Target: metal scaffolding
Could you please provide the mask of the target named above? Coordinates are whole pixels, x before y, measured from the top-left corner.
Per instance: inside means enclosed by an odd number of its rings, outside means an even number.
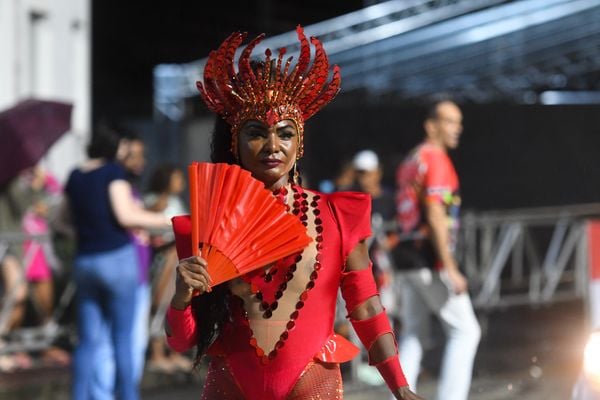
[[[505,0],[392,0],[364,8],[360,10],[304,27],[307,34],[319,38],[323,43],[333,63],[337,63],[345,69],[348,65],[341,59],[335,58],[342,55],[346,52],[361,52],[369,45],[388,37],[397,35],[458,16],[498,4],[511,2]],[[201,75],[207,59],[203,58],[194,62],[181,64],[158,64],[154,70],[154,105],[155,117],[178,121],[184,116],[184,99],[198,95],[195,83]],[[295,31],[291,31],[267,38],[255,48],[255,54],[259,54],[267,48],[276,49],[286,46],[288,55],[297,55],[299,47]],[[237,58],[242,50],[237,50]]]
[[[519,103],[543,102],[543,92],[562,90],[600,91],[600,51],[600,0],[437,0],[392,0],[305,27],[306,33],[322,40],[331,62],[341,66],[343,81],[341,94],[357,92],[376,102],[388,96],[408,101],[427,97],[442,91],[451,91],[456,97],[475,102],[507,101]],[[206,58],[190,63],[156,65],[154,72],[154,100],[156,117],[178,121],[185,115],[184,100],[198,94],[194,83],[201,77]],[[265,39],[254,51],[259,54],[267,48],[287,47],[288,55],[295,55],[299,48],[295,32],[291,31]]]
[[[533,305],[586,297],[589,278],[588,265],[588,253],[589,247],[587,231],[588,223],[600,217],[600,204],[586,204],[580,205],[493,212],[477,214],[466,214],[462,220],[460,257],[472,289],[475,307],[479,309],[489,309],[497,307],[528,304]]]

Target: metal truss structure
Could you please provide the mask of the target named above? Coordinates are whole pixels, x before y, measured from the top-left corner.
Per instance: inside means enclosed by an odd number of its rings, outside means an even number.
[[[481,309],[489,309],[506,306],[530,304],[529,305],[549,303],[556,301],[586,298],[589,279],[589,247],[594,245],[588,241],[587,231],[589,222],[600,217],[600,204],[585,204],[575,206],[553,207],[474,214],[467,214],[462,218],[461,247],[459,253],[473,291],[474,307]]]
[[[318,37],[323,42],[332,63],[338,64],[343,72],[342,94],[356,94],[373,101],[385,101],[391,98],[402,101],[416,101],[444,91],[451,91],[457,98],[476,103],[501,102],[527,103],[594,102],[600,102],[600,24],[600,0],[391,0],[305,27],[307,34]],[[184,117],[183,99],[197,95],[195,83],[201,75],[206,58],[186,64],[163,64],[155,66],[154,75],[155,88],[154,97],[156,116],[176,121]],[[294,31],[266,38],[255,50],[255,55],[267,48],[287,47],[289,56],[298,52],[298,45]],[[570,93],[582,91],[589,94],[573,97]]]
[[[590,279],[591,261],[589,257],[591,246],[598,246],[589,241],[588,231],[590,224],[600,222],[600,203],[578,205],[510,210],[477,213],[467,212],[461,218],[458,246],[456,253],[459,264],[467,275],[475,309],[488,311],[499,308],[518,305],[540,305],[567,300],[587,299]],[[384,222],[374,219],[372,223],[373,229],[373,240],[385,240],[385,232],[396,230],[394,221]],[[395,269],[392,255],[388,254],[385,261],[391,273]],[[401,236],[399,240],[414,240],[414,235]]]

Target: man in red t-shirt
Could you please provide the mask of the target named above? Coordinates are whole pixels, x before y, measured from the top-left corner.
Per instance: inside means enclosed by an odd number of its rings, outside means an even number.
[[[458,177],[447,151],[458,146],[462,130],[462,114],[460,108],[452,101],[439,101],[431,107],[424,122],[425,138],[402,162],[397,171],[397,191],[396,195],[397,219],[402,240],[392,253],[398,272],[397,276],[401,295],[401,316],[403,327],[400,344],[400,358],[410,385],[415,389],[423,351],[419,335],[422,331],[422,324],[427,322],[429,315],[433,314],[440,320],[447,337],[440,375],[437,399],[467,400],[471,380],[473,363],[480,337],[480,328],[469,297],[467,279],[460,270],[454,255],[459,221],[460,198]]]

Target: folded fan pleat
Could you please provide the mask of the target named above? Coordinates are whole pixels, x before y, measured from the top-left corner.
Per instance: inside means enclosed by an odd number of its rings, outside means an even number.
[[[188,166],[192,225],[192,252],[197,255],[200,248],[202,257],[207,260],[209,273],[215,285],[229,280],[272,263],[279,259],[303,250],[313,240],[307,235],[306,228],[297,217],[287,212],[284,204],[275,198],[263,183],[253,178],[249,172],[236,165],[221,163],[193,162]]]

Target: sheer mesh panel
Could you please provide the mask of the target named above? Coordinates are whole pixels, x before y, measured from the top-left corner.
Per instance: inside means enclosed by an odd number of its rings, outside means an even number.
[[[343,394],[342,379],[339,364],[328,364],[315,362],[310,365],[297,382],[287,400],[339,400],[343,399]]]
[[[343,392],[342,379],[339,364],[327,364],[314,362],[310,364],[300,378],[294,387],[291,393],[286,400],[343,400]],[[245,398],[241,390],[230,373],[224,360],[219,357],[214,357],[210,364],[201,398],[201,400],[244,400]]]

